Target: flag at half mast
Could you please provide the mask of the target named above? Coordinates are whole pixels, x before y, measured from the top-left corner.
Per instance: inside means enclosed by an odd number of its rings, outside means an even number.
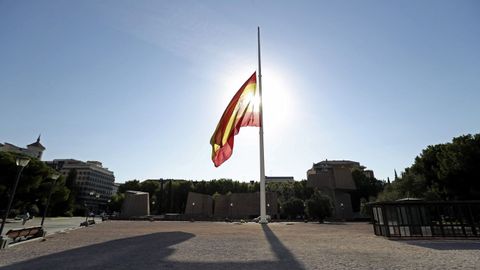
[[[238,134],[241,127],[250,126],[260,127],[260,98],[256,86],[256,72],[254,72],[250,78],[244,83],[231,100],[223,114],[212,136],[210,143],[212,146],[212,160],[216,168],[231,157],[233,151],[234,141],[234,136]]]

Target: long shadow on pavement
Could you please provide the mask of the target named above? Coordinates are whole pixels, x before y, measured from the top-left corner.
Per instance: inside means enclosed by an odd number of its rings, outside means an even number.
[[[304,269],[303,265],[297,261],[295,257],[289,250],[277,237],[271,230],[267,224],[263,225],[262,224],[262,228],[271,248],[280,264],[284,269]]]
[[[6,266],[2,269],[63,269],[153,269],[168,268],[170,263],[162,259],[173,253],[173,249],[169,247],[194,237],[192,234],[181,232],[163,232],[110,241],[65,251],[44,256]]]
[[[480,250],[480,241],[470,240],[434,240],[430,241],[426,240],[409,240],[405,241],[401,241],[407,244],[421,247],[433,249],[438,250]]]
[[[305,269],[301,263],[296,260],[294,255],[290,252],[276,236],[267,225],[263,225],[262,228],[266,238],[277,260],[273,261],[261,260],[241,262],[236,261],[232,262],[201,262],[202,258],[198,258],[198,261],[190,262],[169,261],[167,257],[171,255],[175,250],[171,246],[186,241],[195,236],[193,234],[182,232],[163,232],[110,241],[48,255],[21,262],[6,266],[0,269],[47,269],[51,270],[56,269],[133,269],[192,269],[196,270],[205,269],[273,269],[286,270]],[[235,253],[234,249],[231,254]]]

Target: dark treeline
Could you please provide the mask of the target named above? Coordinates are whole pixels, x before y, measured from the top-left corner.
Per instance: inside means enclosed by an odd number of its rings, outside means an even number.
[[[148,192],[151,200],[151,213],[183,213],[189,192],[193,192],[211,195],[219,194],[238,193],[247,193],[259,191],[259,182],[241,182],[228,179],[216,179],[208,181],[197,181],[177,179],[161,179],[159,180],[148,180],[141,182],[137,180],[127,181],[119,186],[118,193],[112,199],[110,208],[119,211],[123,200],[125,191],[130,190],[134,190]]]
[[[154,214],[171,213],[183,213],[189,192],[193,192],[211,195],[215,198],[216,194],[228,195],[230,193],[251,193],[259,191],[259,182],[242,182],[229,179],[218,179],[207,181],[200,181],[165,179],[159,180],[148,180],[141,182],[137,180],[128,181],[120,185],[118,192],[114,197],[109,208],[116,211],[120,211],[125,191],[130,190],[134,190],[148,192],[151,199],[151,212]],[[328,200],[326,196],[310,187],[307,187],[307,180],[302,180],[289,183],[268,183],[266,186],[266,191],[276,193],[278,197],[278,203],[282,216],[289,218],[293,218],[302,217],[308,214],[308,216],[314,216],[321,219],[332,212],[332,202]],[[368,178],[362,173],[364,172],[354,172],[354,179],[360,189],[352,193],[352,197],[355,198],[356,211],[360,211],[360,203],[361,199],[367,200],[375,197],[381,190],[384,182]],[[323,214],[314,214],[313,212],[325,213]]]
[[[391,201],[407,197],[414,197],[429,200],[480,200],[480,134],[456,137],[448,143],[429,146],[416,157],[414,163],[390,183],[367,177],[360,171],[353,171],[352,176],[358,189],[351,193],[353,211],[361,211],[365,201]],[[53,190],[48,216],[69,216],[84,213],[83,205],[75,205],[75,170],[66,177],[61,176],[54,185],[50,177],[55,171],[39,159],[32,158],[22,173],[12,208],[11,216],[28,212],[32,215],[39,215],[43,214],[49,191]],[[120,211],[125,190],[136,190],[148,192],[152,201],[151,210],[153,214],[170,212],[183,213],[189,191],[215,196],[219,194],[258,192],[259,182],[241,182],[228,179],[220,179],[205,181],[163,179],[161,180],[149,180],[141,182],[137,180],[128,181],[120,185],[118,193],[113,196],[109,206],[111,211]],[[267,191],[277,192],[279,205],[283,216],[294,217],[304,215],[309,203],[311,209],[322,208],[308,200],[325,201],[324,197],[306,185],[306,180],[289,183],[270,183],[266,185]],[[5,211],[18,171],[15,160],[21,154],[0,152],[0,214]]]
[[[53,181],[50,177],[56,172],[43,162],[37,159],[28,157],[30,161],[23,171],[21,175],[14,199],[10,216],[22,214],[28,211],[31,215],[43,215],[49,192],[53,191],[48,214],[54,216],[72,216],[74,207],[74,196],[66,184],[66,180],[62,175],[53,186]],[[16,165],[16,158],[23,156],[19,154],[6,152],[0,152],[0,214],[3,215],[11,195],[17,174],[19,169]]]
[[[405,169],[405,171],[390,184],[386,185],[385,189],[379,196],[379,200],[384,201],[391,201],[407,197],[414,197],[429,200],[480,200],[480,134],[468,135],[453,138],[452,142],[430,146],[423,150],[421,154],[416,157],[413,165]]]

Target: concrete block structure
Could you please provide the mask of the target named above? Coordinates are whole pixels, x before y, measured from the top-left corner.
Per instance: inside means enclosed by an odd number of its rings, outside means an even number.
[[[150,215],[149,200],[149,193],[145,192],[128,190],[125,193],[125,199],[122,206],[121,213],[121,218],[128,218],[146,216]]]
[[[211,196],[204,194],[189,192],[188,194],[186,207],[185,209],[185,213],[187,216],[198,217],[212,217],[213,215],[213,201],[212,196]]]
[[[255,193],[234,193],[227,195],[221,195],[215,199],[214,206],[214,216],[218,218],[239,218],[248,219],[258,217],[260,213],[260,196],[259,191]],[[274,218],[278,216],[278,210],[277,195],[272,192],[267,192],[266,195],[267,210],[267,214]]]
[[[352,205],[350,193],[351,192],[357,189],[352,176],[352,170],[362,170],[368,177],[373,177],[373,171],[367,170],[358,162],[346,160],[327,160],[313,164],[312,168],[307,171],[307,186],[319,189],[331,198],[334,204],[334,217],[338,219],[352,219],[354,215],[352,208]]]

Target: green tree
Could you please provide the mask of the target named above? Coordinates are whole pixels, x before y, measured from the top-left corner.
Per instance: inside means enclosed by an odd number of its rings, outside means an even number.
[[[48,213],[51,216],[73,216],[74,198],[70,195],[72,191],[66,188],[65,178],[61,177],[55,182],[51,181],[51,187],[53,190]]]
[[[309,217],[309,218],[313,219],[317,219],[320,223],[327,217],[332,216],[333,208],[332,203],[330,197],[324,194],[317,190],[314,193],[311,198],[306,201],[306,206],[305,211]]]
[[[304,214],[304,210],[305,208],[304,203],[301,199],[294,197],[290,198],[281,204],[282,212],[285,216],[286,215],[288,219],[294,219],[298,216],[303,216]]]
[[[385,182],[375,179],[377,178],[369,177],[362,171],[360,170],[354,170],[352,173],[352,177],[354,181],[356,186],[356,190],[350,193],[351,196],[352,208],[355,213],[361,210],[361,200],[363,199],[366,201],[375,201],[375,200],[379,193],[383,191],[385,184]]]
[[[76,169],[71,169],[73,170],[70,170],[65,180],[65,185],[70,191],[68,196],[64,201],[60,201],[60,206],[59,207],[54,209],[55,210],[51,213],[58,213],[64,211],[64,215],[68,216],[72,216],[75,214],[75,210],[78,208],[82,208],[83,210],[83,206],[75,205],[76,199],[78,192],[76,185],[77,171]]]
[[[423,150],[421,154],[415,158],[414,164],[405,170],[397,180],[388,185],[383,192],[379,196],[378,200],[394,200],[406,197],[413,197],[424,198],[428,200],[476,200],[480,199],[480,170],[478,164],[480,164],[480,134],[474,135],[466,135],[454,138],[451,143],[440,144],[429,146]]]
[[[124,183],[119,185],[118,192],[120,193],[124,193],[128,190],[131,190],[140,191],[141,188],[139,180],[129,180],[131,181],[127,181]]]
[[[53,174],[58,172],[49,167],[43,162],[35,158],[31,158],[28,166],[23,170],[15,195],[12,207],[12,215],[18,214],[33,209],[38,209],[41,216],[44,213],[48,195],[52,189],[52,181],[49,177]],[[0,209],[5,209],[11,194],[18,170],[15,162],[16,158],[22,156],[21,154],[6,152],[0,152]],[[49,206],[51,215],[65,215],[72,210],[72,205],[64,202],[71,192],[65,185],[65,179],[62,175],[53,187],[52,199]]]
[[[115,212],[120,212],[121,210],[122,205],[125,198],[125,194],[123,193],[116,193],[118,194],[114,194],[111,199],[109,204],[108,205],[108,210],[110,213]]]
[[[160,186],[159,181],[157,180],[147,180],[140,183],[139,184],[139,191],[148,192],[150,197],[151,198],[155,196],[155,193],[159,190]]]
[[[277,194],[280,204],[285,202],[292,198],[297,198],[304,201],[310,198],[314,192],[314,188],[307,187],[307,180],[300,180],[302,181],[288,182],[276,182],[270,183],[266,186],[266,190],[270,192],[274,192]]]

